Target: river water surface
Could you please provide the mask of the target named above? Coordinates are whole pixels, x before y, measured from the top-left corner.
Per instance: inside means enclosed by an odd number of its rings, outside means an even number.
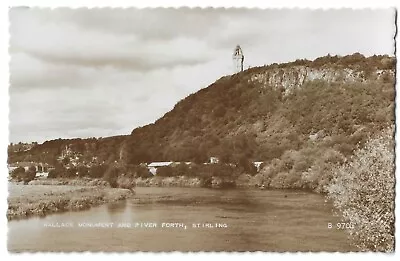
[[[351,245],[344,230],[328,229],[328,223],[340,222],[332,213],[332,205],[320,195],[301,191],[235,189],[231,190],[220,190],[196,188],[137,188],[135,197],[121,202],[104,205],[84,211],[55,214],[40,218],[10,221],[8,225],[8,249],[13,252],[30,251],[258,251],[357,251]],[[89,227],[101,225],[105,227]]]

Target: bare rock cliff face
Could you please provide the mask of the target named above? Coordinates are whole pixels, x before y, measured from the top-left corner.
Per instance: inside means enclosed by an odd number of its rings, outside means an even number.
[[[267,69],[266,72],[253,74],[249,78],[247,82],[261,84],[263,87],[284,88],[285,96],[293,91],[292,90],[301,86],[308,81],[321,80],[330,83],[352,83],[357,82],[361,83],[386,77],[391,80],[394,76],[394,70],[376,70],[369,72],[361,70],[356,70],[348,68],[333,68],[329,67],[325,68],[314,68],[306,66],[291,66],[293,67],[281,68],[275,68]]]

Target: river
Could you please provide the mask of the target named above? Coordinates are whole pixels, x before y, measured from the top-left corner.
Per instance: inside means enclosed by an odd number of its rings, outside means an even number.
[[[301,191],[237,189],[225,190],[194,188],[142,188],[138,187],[134,198],[93,208],[84,211],[55,214],[44,217],[10,221],[8,225],[8,250],[12,252],[33,251],[258,251],[357,251],[349,243],[345,230],[328,229],[328,223],[336,223],[340,220],[332,214],[332,205],[320,195]]]

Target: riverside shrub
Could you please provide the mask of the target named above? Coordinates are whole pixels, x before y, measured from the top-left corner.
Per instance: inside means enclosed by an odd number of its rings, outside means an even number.
[[[23,167],[19,167],[17,168],[12,171],[10,175],[13,180],[21,181],[23,176],[25,175],[25,169]]]
[[[26,185],[29,181],[30,181],[34,179],[36,176],[36,168],[33,166],[31,166],[25,173],[22,178],[22,179]]]
[[[117,182],[119,174],[119,172],[118,168],[112,165],[110,165],[104,174],[103,179],[103,180],[107,181],[112,188],[114,188],[118,187],[118,183]]]
[[[387,129],[379,136],[366,142],[364,147],[356,151],[354,155],[348,163],[336,167],[333,171],[333,181],[327,186],[328,198],[333,200],[334,205],[342,214],[344,221],[355,223],[355,228],[347,230],[355,245],[363,251],[369,251],[390,252],[394,251],[394,186],[395,182],[394,171],[394,149],[393,132],[391,129]]]

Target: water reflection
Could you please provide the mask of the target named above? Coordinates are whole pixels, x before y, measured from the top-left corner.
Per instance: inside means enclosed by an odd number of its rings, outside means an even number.
[[[33,219],[9,222],[8,250],[13,251],[174,251],[252,251],[258,250],[269,251],[344,251],[357,250],[350,246],[344,231],[328,230],[326,226],[328,222],[335,222],[330,205],[325,202],[322,196],[310,193],[287,191],[189,189],[179,188],[137,188],[135,198],[106,205],[79,212],[70,212],[48,216],[43,219]],[[76,225],[80,222],[112,222],[116,226],[112,228],[49,228],[44,228],[44,222],[50,223],[63,222],[72,222]],[[158,223],[156,228],[139,227],[135,228],[116,228],[117,224],[147,223]],[[162,223],[184,223],[188,229],[178,229],[161,227]],[[193,224],[200,224],[199,228],[193,228]],[[216,224],[226,225],[226,228],[216,226]]]
[[[112,215],[112,214],[124,211],[127,206],[127,200],[121,200],[123,201],[113,202],[106,205],[106,206],[108,214]]]

